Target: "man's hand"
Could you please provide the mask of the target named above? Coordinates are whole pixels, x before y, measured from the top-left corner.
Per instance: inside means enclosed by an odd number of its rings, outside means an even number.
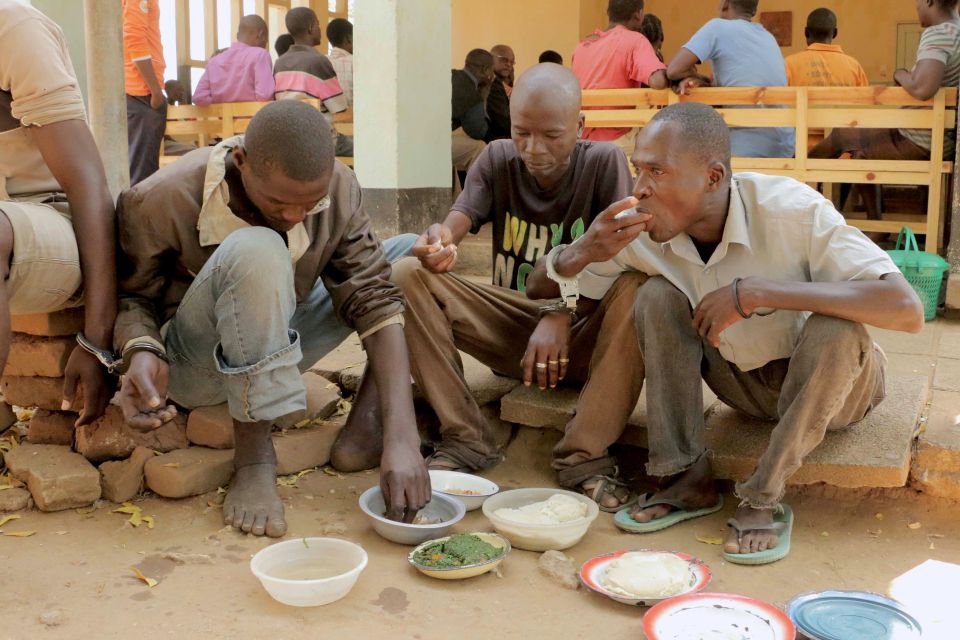
[[[913,77],[910,71],[904,68],[900,68],[895,71],[893,75],[893,79],[896,85],[902,87],[906,81]]]
[[[147,431],[158,428],[175,417],[177,412],[175,407],[165,403],[169,376],[169,365],[153,353],[142,351],[133,354],[130,366],[123,378],[118,402],[130,427],[140,431]]]
[[[84,409],[73,426],[78,427],[91,423],[102,415],[114,391],[114,383],[112,378],[96,358],[85,350],[78,347],[71,352],[65,370],[62,410],[70,410],[73,406],[76,399],[78,383],[83,391]]]
[[[412,249],[412,254],[419,259],[423,267],[433,273],[445,273],[451,271],[454,267],[458,258],[457,246],[452,243],[452,232],[446,225],[437,223],[430,226],[425,233],[418,238]]]
[[[430,477],[424,460],[415,442],[408,445],[385,443],[380,468],[380,485],[386,507],[385,517],[392,520],[411,523],[422,508],[430,501],[431,495]]]
[[[582,237],[576,241],[575,246],[583,252],[589,263],[604,262],[611,259],[646,230],[646,224],[652,219],[652,215],[633,210],[640,202],[635,198],[629,197],[611,205],[596,217]]]
[[[682,96],[689,95],[691,90],[701,87],[708,87],[712,85],[710,79],[704,76],[696,75],[682,79],[675,87],[675,92]]]
[[[550,313],[543,316],[529,340],[525,354],[521,362],[523,369],[523,381],[526,386],[531,386],[536,375],[536,381],[540,389],[555,388],[559,381],[563,380],[567,372],[571,317],[565,313]]]
[[[715,348],[719,347],[721,333],[729,327],[744,319],[737,310],[732,284],[711,292],[704,297],[694,310],[693,319],[693,324],[700,336]],[[744,306],[745,302],[741,298],[741,306],[747,314],[752,313],[753,309],[748,309]],[[741,289],[743,285],[741,281]]]
[[[150,102],[150,107],[153,109],[158,109],[163,105],[165,101],[165,95],[161,92],[151,93]]]

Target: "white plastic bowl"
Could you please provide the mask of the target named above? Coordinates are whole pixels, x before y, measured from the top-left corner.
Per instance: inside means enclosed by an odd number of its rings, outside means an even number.
[[[349,541],[333,538],[313,537],[292,539],[269,546],[261,550],[251,559],[250,568],[269,594],[277,601],[287,605],[304,607],[329,604],[346,596],[353,587],[368,562],[368,556],[362,547]],[[322,577],[312,578],[308,576],[318,574]]]
[[[374,486],[362,493],[359,499],[359,505],[370,521],[375,531],[387,540],[406,545],[418,545],[429,540],[449,535],[452,527],[465,516],[465,508],[461,502],[436,491],[432,492],[431,501],[420,511],[420,515],[441,520],[436,524],[408,524],[387,519],[383,514],[385,510],[384,500],[379,486]]]
[[[554,488],[527,488],[506,491],[491,497],[484,502],[482,508],[484,514],[493,525],[496,532],[507,538],[514,547],[531,551],[564,550],[577,544],[586,534],[590,526],[599,514],[599,507],[593,500],[581,494]],[[555,494],[562,494],[573,498],[587,505],[587,515],[583,518],[565,523],[538,525],[526,524],[505,520],[495,515],[496,511],[502,508],[518,508],[532,503],[545,501]]]
[[[499,486],[490,480],[471,474],[453,471],[437,470],[429,471],[432,489],[437,492],[460,501],[468,512],[480,508],[486,499],[499,492]],[[479,492],[475,495],[467,495],[449,491],[451,489],[459,489]]]

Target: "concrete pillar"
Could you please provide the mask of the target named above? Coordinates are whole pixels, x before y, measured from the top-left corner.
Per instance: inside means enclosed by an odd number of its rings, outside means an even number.
[[[120,2],[104,2],[100,0],[84,0],[84,16],[86,51],[88,95],[88,115],[92,131],[100,152],[106,172],[107,183],[111,193],[115,197],[129,185],[129,173],[126,104],[124,80],[124,57],[122,37],[122,7]]]
[[[364,0],[355,4],[354,113],[355,160],[359,182],[363,188],[366,209],[379,235],[385,237],[401,232],[422,232],[430,223],[444,219],[451,203],[452,168],[451,163],[451,5],[450,0]]]
[[[949,316],[960,315],[960,145],[958,145],[955,154],[952,185],[952,191],[949,211],[945,212],[946,222],[950,237],[946,252],[946,256],[951,266],[948,279],[946,298],[946,306]],[[960,132],[960,121],[956,130]]]

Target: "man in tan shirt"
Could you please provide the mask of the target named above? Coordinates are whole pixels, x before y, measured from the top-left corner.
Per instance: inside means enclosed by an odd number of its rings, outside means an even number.
[[[638,270],[651,276],[637,293],[634,316],[647,386],[647,417],[650,455],[647,473],[664,478],[662,488],[644,502],[617,514],[616,523],[628,531],[649,532],[720,509],[722,502],[710,468],[704,440],[701,376],[723,402],[749,415],[776,423],[755,471],[734,489],[739,502],[724,549],[728,562],[759,565],[780,559],[788,553],[792,511],[781,502],[787,480],[829,431],[858,422],[883,399],[884,358],[863,325],[917,333],[924,325],[920,300],[887,255],[854,228],[847,226],[829,201],[807,186],[786,177],[730,173],[730,134],[720,114],[704,104],[686,103],[664,108],[640,134],[632,161],[638,174],[632,197],[612,205],[573,245],[556,247],[547,258],[555,270],[549,277],[542,262],[528,280],[529,296],[548,297],[556,293],[555,279],[590,299],[600,299],[624,271]],[[567,435],[557,449],[575,450],[583,444]]]
[[[114,341],[127,367],[119,402],[131,428],[152,429],[175,417],[175,407],[164,404],[167,397],[186,408],[227,403],[234,425],[236,474],[224,502],[224,522],[253,535],[281,536],[286,530],[283,508],[275,487],[276,460],[270,427],[305,410],[305,392],[300,374],[355,329],[369,354],[371,376],[379,392],[383,437],[381,483],[390,518],[411,520],[430,498],[430,486],[414,418],[409,373],[408,357],[402,329],[404,304],[400,290],[391,283],[388,259],[363,209],[359,185],[351,170],[336,162],[326,120],[319,111],[299,101],[281,101],[264,107],[250,122],[246,134],[191,153],[120,195],[118,210],[121,253],[120,307]],[[415,237],[399,240],[408,250]]]
[[[83,303],[85,307],[85,336],[97,348],[110,348],[116,311],[114,208],[96,145],[86,123],[83,103],[61,29],[41,12],[12,0],[0,0],[0,276],[0,371],[5,366],[10,344],[9,315],[51,312]],[[114,389],[104,370],[91,354],[79,348],[74,349],[66,365],[63,409],[69,409],[75,400],[77,383],[82,383],[85,407],[76,424],[87,424],[101,415]]]

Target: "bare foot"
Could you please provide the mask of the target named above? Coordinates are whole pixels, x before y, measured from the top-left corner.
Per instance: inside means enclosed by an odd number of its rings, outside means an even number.
[[[330,461],[332,467],[338,471],[351,472],[367,470],[379,466],[383,450],[383,438],[382,423],[379,406],[379,400],[373,376],[364,374],[350,413],[344,426],[338,435],[332,447]]]
[[[257,463],[238,467],[223,504],[224,523],[244,532],[259,536],[281,537],[285,534],[287,527],[284,517],[284,508],[276,488],[276,465],[272,463]]]
[[[677,477],[664,489],[655,493],[652,499],[665,498],[679,501],[685,508],[693,510],[709,507],[717,504],[720,498],[707,456],[702,456],[698,462]],[[669,505],[657,505],[642,509],[638,505],[630,515],[637,523],[645,523],[665,516],[676,508]]]
[[[779,541],[778,535],[769,530],[751,530],[752,527],[758,527],[767,526],[773,523],[774,509],[757,509],[745,505],[739,507],[733,516],[743,528],[742,535],[738,535],[738,531],[731,526],[723,550],[728,553],[741,554],[756,553],[775,547]]]

